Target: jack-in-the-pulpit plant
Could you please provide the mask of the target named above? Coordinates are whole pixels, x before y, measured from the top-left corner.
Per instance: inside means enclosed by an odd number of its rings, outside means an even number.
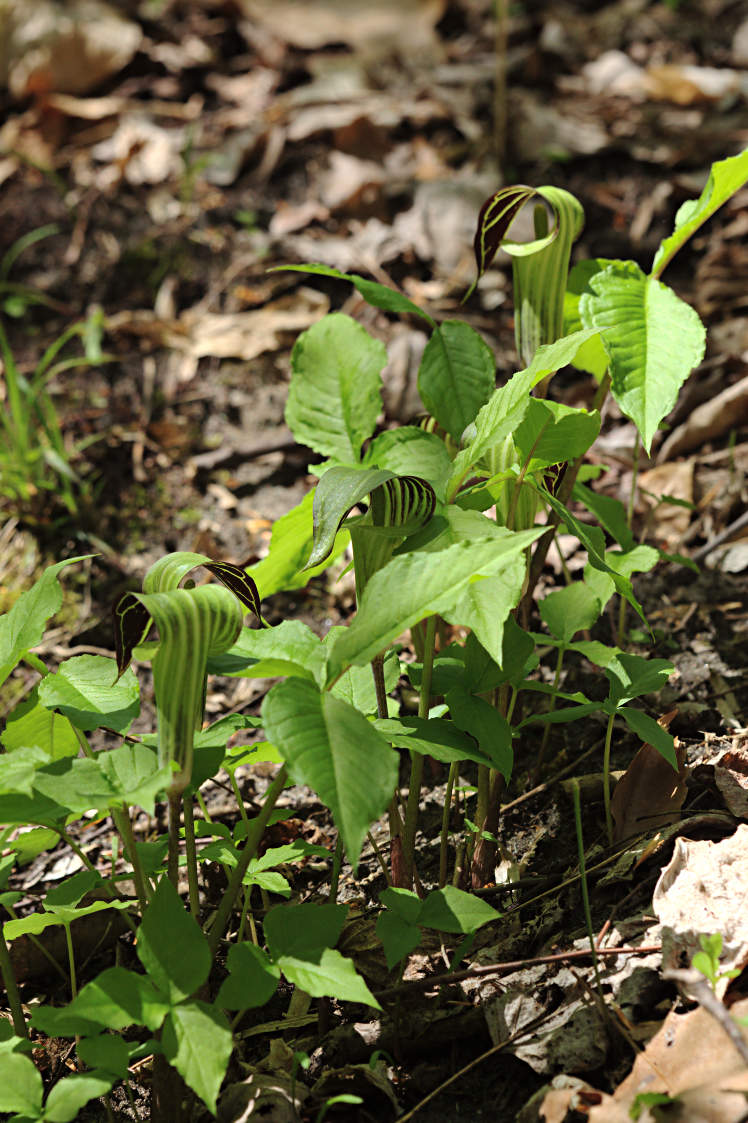
[[[636,543],[625,506],[597,494],[584,458],[600,429],[600,406],[611,393],[648,450],[682,383],[704,354],[704,331],[696,313],[659,280],[668,262],[697,228],[748,179],[748,151],[715,164],[702,196],[681,208],[647,275],[633,262],[598,260],[568,265],[583,218],[579,203],[560,188],[506,187],[487,201],[479,217],[476,246],[479,277],[500,247],[513,254],[519,371],[497,389],[493,353],[478,333],[457,318],[440,323],[395,289],[323,266],[298,267],[319,275],[346,277],[369,303],[390,313],[415,317],[430,331],[417,382],[427,417],[377,433],[385,348],[351,318],[334,312],[301,335],[294,348],[286,418],[297,440],[325,458],[315,490],[274,525],[268,555],[249,571],[195,554],[168,554],[147,573],[142,592],[126,594],[115,607],[116,657],[74,655],[52,671],[34,651],[62,601],[60,575],[79,558],[51,565],[0,621],[0,686],[21,662],[40,676],[9,715],[2,734],[0,900],[8,916],[0,929],[0,967],[13,1021],[0,1021],[0,1112],[17,1123],[73,1121],[87,1102],[128,1084],[131,1065],[152,1058],[154,1120],[188,1118],[193,1095],[213,1114],[243,1020],[268,1002],[280,1014],[280,979],[294,987],[294,1014],[318,996],[379,1007],[377,997],[337,946],[348,912],[335,893],[344,854],[355,872],[368,834],[387,883],[376,928],[390,969],[403,964],[426,928],[463,935],[452,965],[467,953],[475,932],[500,914],[465,888],[492,880],[502,799],[520,739],[543,756],[553,724],[605,715],[605,811],[610,828],[609,771],[615,730],[625,726],[677,766],[672,738],[640,705],[669,678],[669,662],[624,651],[625,619],[621,612],[614,643],[587,637],[613,595],[644,619],[630,577],[655,565],[660,551]],[[296,619],[265,627],[259,598],[302,587],[350,548],[357,607],[351,622],[320,637]],[[276,802],[289,783],[309,785],[329,809],[339,836],[335,854],[300,838],[260,851],[266,827],[283,815]],[[65,992],[30,1011],[14,973],[14,940],[38,937],[53,926],[64,931],[67,956],[53,965]],[[19,893],[9,887],[14,868],[62,841],[70,845],[80,865],[30,913],[18,915]],[[424,757],[449,766],[437,870],[415,860]],[[231,713],[203,728],[206,692],[214,674],[276,679],[257,716]],[[100,913],[130,930],[122,959],[81,980],[76,928]],[[536,601],[535,590],[550,542],[560,526],[579,539],[589,558],[582,576]],[[77,1070],[48,1089],[31,1056],[30,1033],[74,1039]],[[600,384],[591,409],[572,409],[549,397],[554,373],[570,362],[594,374]],[[330,895],[323,903],[291,901],[293,863],[330,856]],[[248,815],[235,772],[240,765],[259,761],[279,764],[255,816]],[[212,820],[200,787],[223,769],[238,800],[234,826]],[[563,690],[564,663],[583,657],[602,671],[601,701]],[[111,869],[93,864],[80,830],[90,816],[112,816]],[[152,663],[157,729],[135,736],[130,729],[140,710],[140,687],[131,661]],[[535,205],[535,239],[520,245],[506,240],[511,220],[526,203]],[[451,802],[463,775],[475,789],[458,824]],[[389,856],[368,832],[386,814],[391,830]],[[557,652],[549,682],[536,675],[540,648]],[[223,868],[222,889],[210,891],[199,874],[216,863]],[[158,833],[154,805],[167,798],[170,830]],[[188,574],[200,565],[222,583],[193,585]],[[102,728],[122,741],[101,749],[90,735]],[[231,738],[263,728],[267,740],[234,745]],[[150,834],[136,838],[135,813],[149,816]],[[401,786],[401,751],[410,757],[410,780]],[[188,909],[179,897],[181,863],[185,863]]]

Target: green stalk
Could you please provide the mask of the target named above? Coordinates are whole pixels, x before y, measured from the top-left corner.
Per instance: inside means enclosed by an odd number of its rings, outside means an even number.
[[[21,1003],[20,996],[7,942],[4,935],[3,925],[0,921],[0,975],[4,984],[12,1018],[15,1034],[20,1037],[28,1038],[29,1034]]]
[[[71,924],[66,922],[63,926],[65,933],[68,956],[69,977],[72,1001],[77,997],[77,983],[75,963],[74,950],[71,931]]]
[[[561,645],[558,650],[557,661],[552,688],[553,692],[551,696],[549,708],[549,714],[553,713],[556,705],[557,695],[566,648]],[[551,728],[551,723],[547,722],[545,727],[542,740],[531,783],[532,787],[537,781],[545,759]]]
[[[613,841],[613,827],[611,809],[610,774],[610,762],[612,735],[615,713],[609,715],[605,738],[603,770],[603,788],[605,812],[606,828],[609,846]]]
[[[632,526],[637,488],[640,459],[640,436],[637,429],[633,454],[632,477],[631,488],[628,499],[626,517],[627,526],[630,530]],[[627,603],[623,596],[619,596],[619,611],[617,635],[617,643],[620,647],[623,641],[625,626]]]
[[[579,781],[575,777],[571,781],[574,811],[583,906],[597,988],[600,998],[604,1002],[594,935],[589,898],[585,857],[582,832],[581,807]]]
[[[199,916],[199,893],[197,855],[196,850],[194,818],[194,808],[192,799],[188,797],[183,803],[184,826],[185,836],[186,860],[188,879],[190,911],[193,917],[197,920]]]
[[[411,751],[411,769],[408,796],[403,834],[403,888],[412,889],[414,870],[414,855],[424,760],[422,754]],[[419,702],[418,716],[423,719],[427,719],[429,709],[434,656],[436,627],[436,616],[430,616],[426,623],[423,652],[422,678]]]
[[[449,837],[449,820],[454,786],[459,773],[459,764],[455,760],[450,766],[444,803],[440,842],[439,888],[443,888],[447,882],[448,843]]]
[[[255,857],[259,844],[276,802],[287,783],[288,776],[285,764],[280,769],[275,779],[268,789],[262,808],[258,816],[251,822],[244,847],[233,870],[208,934],[208,941],[211,952],[214,956],[227,927],[235,901],[241,889],[243,880],[251,860]]]

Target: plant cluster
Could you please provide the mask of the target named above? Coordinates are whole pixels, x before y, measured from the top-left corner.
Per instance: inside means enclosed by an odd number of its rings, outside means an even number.
[[[302,334],[294,348],[286,419],[298,441],[325,457],[314,492],[274,526],[268,556],[250,571],[197,554],[169,554],[151,567],[140,593],[127,593],[114,609],[116,660],[89,654],[66,659],[53,673],[33,651],[62,600],[59,576],[75,558],[53,564],[0,621],[0,685],[23,660],[41,676],[31,692],[10,714],[2,736],[0,902],[11,917],[0,930],[0,961],[13,1023],[0,1022],[0,1108],[17,1122],[73,1120],[84,1103],[127,1081],[132,1062],[153,1055],[154,1119],[175,1118],[175,1071],[212,1114],[245,1012],[269,1002],[283,979],[295,988],[293,1014],[317,996],[379,1006],[354,964],[336,949],[347,911],[335,898],[343,855],[356,871],[363,842],[376,819],[389,815],[391,845],[377,929],[390,968],[404,962],[426,928],[471,937],[500,914],[466,889],[491,880],[502,791],[511,778],[515,745],[533,724],[578,721],[599,710],[608,719],[604,751],[606,819],[610,830],[610,752],[616,720],[650,743],[676,768],[672,737],[635,702],[663,686],[672,665],[623,651],[623,615],[617,644],[605,645],[586,635],[615,594],[644,621],[630,578],[658,562],[659,551],[635,543],[627,509],[588,487],[595,473],[582,463],[600,428],[600,407],[609,392],[636,426],[646,449],[685,379],[702,357],[705,332],[696,313],[659,280],[666,265],[691,234],[748,178],[748,152],[716,164],[701,198],[683,206],[648,275],[632,262],[597,260],[569,267],[570,251],[583,223],[579,203],[559,188],[505,188],[487,201],[479,217],[476,246],[479,277],[500,247],[513,255],[518,350],[526,366],[497,390],[493,354],[477,332],[459,319],[438,323],[401,293],[357,276],[346,276],[369,303],[388,312],[418,317],[431,331],[418,378],[426,421],[375,435],[386,350],[351,318],[333,313]],[[35,1005],[29,1023],[39,1033],[76,1039],[79,1069],[46,1092],[30,1053],[28,1020],[13,973],[11,943],[23,935],[34,941],[51,925],[64,929],[69,960],[54,964],[71,991],[66,1006]],[[276,800],[289,783],[309,785],[329,809],[338,831],[327,903],[270,903],[290,896],[289,864],[328,851],[300,840],[261,852],[263,833],[279,816]],[[357,610],[351,623],[319,637],[296,619],[267,627],[260,600],[306,583],[351,545]],[[131,966],[110,966],[78,988],[73,924],[102,910],[118,913],[135,938]],[[426,892],[415,865],[423,761],[427,755],[449,766],[437,886]],[[7,888],[13,868],[62,840],[72,845],[82,869],[48,893],[39,912],[16,916],[19,894]],[[551,540],[561,527],[577,537],[589,555],[584,575],[537,603],[545,633],[529,630],[534,590]],[[215,674],[277,679],[256,718],[234,713],[202,728],[208,679]],[[570,408],[545,396],[554,373],[570,362],[595,374],[600,385],[593,409]],[[76,837],[76,824],[89,815],[110,816],[116,832],[109,876],[96,869]],[[249,819],[234,776],[240,763],[277,761],[260,813]],[[235,829],[211,820],[199,788],[223,767],[238,795]],[[582,657],[600,669],[607,688],[602,702],[560,690],[564,660]],[[140,706],[133,657],[152,664],[158,728],[138,738],[128,733]],[[165,793],[169,809],[169,833],[135,840],[132,808],[151,814]],[[475,798],[456,833],[450,810],[461,769],[475,767]],[[214,908],[207,908],[198,876],[205,862],[223,867],[226,886]],[[506,234],[519,208],[535,204],[535,240],[512,244]],[[557,650],[554,681],[542,684],[534,675],[540,645]],[[403,673],[418,695],[417,714],[399,706],[391,695]],[[118,748],[94,751],[87,735],[101,727],[123,738]],[[262,728],[268,740],[229,748],[234,733]],[[401,750],[411,758],[407,798],[400,800]],[[219,582],[196,585],[190,573],[203,565]],[[187,867],[188,909],[178,895],[180,866]],[[401,636],[409,632],[415,662],[402,658]],[[260,936],[252,900],[258,891],[264,903]],[[304,266],[309,273],[345,276],[323,266]],[[572,513],[571,503],[587,508],[589,520]]]

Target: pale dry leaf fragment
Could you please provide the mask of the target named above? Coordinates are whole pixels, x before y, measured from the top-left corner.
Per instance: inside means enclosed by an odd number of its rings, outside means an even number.
[[[601,1105],[592,1107],[589,1113],[590,1123],[618,1123],[619,1119],[629,1118],[628,1111],[636,1096],[642,1093],[660,1092],[678,1098],[685,1106],[679,1118],[690,1123],[740,1123],[745,1111],[746,1070],[738,1052],[721,1027],[702,1007],[686,1013],[670,1012],[656,1035],[637,1057],[632,1071],[611,1097],[604,1095]],[[744,1018],[748,1012],[748,1000],[740,1000],[730,1009],[734,1016]],[[645,1110],[639,1117],[639,1123],[652,1123],[655,1117]],[[740,1093],[740,1107],[734,1097],[734,1089]],[[625,1115],[616,1114],[616,1107],[624,1108]],[[748,1030],[743,1028],[743,1036],[748,1041]]]
[[[663,929],[662,935],[666,965],[679,966],[679,957],[684,956],[689,960],[699,948],[699,935],[719,932],[723,939],[722,970],[741,967],[748,961],[748,847],[748,825],[740,824],[732,836],[717,842],[677,839],[671,862],[662,872],[653,892],[653,909]]]
[[[93,147],[92,154],[96,160],[108,165],[108,179],[115,183],[122,175],[129,184],[159,184],[173,176],[179,175],[184,168],[180,153],[184,146],[184,131],[180,128],[165,129],[145,117],[130,116],[121,121],[113,134]],[[106,186],[106,178],[100,175],[100,186]]]
[[[728,387],[714,398],[697,407],[685,422],[673,431],[662,445],[657,458],[659,463],[670,460],[674,456],[694,448],[735,428],[740,421],[748,416],[748,374],[741,379]]]
[[[103,0],[36,0],[0,0],[0,26],[3,30],[3,49],[0,55],[0,82],[7,83],[13,96],[19,99],[34,93],[58,93],[81,94],[88,92],[112,74],[116,74],[129,63],[142,41],[141,28]]]
[[[384,180],[384,171],[380,164],[341,152],[333,150],[329,156],[328,166],[322,174],[319,181],[319,193],[321,201],[331,212],[342,211],[360,215],[362,211],[371,211],[379,201]]]
[[[379,0],[375,3],[358,4],[345,0],[274,0],[273,4],[262,0],[239,0],[244,15],[283,41],[303,49],[311,50],[342,42],[363,53],[385,55],[393,52],[425,50],[437,51],[438,45],[435,27],[444,13],[447,0]]]
[[[655,537],[665,549],[672,551],[676,549],[690,525],[692,512],[689,508],[667,502],[667,497],[692,504],[694,493],[694,461],[690,459],[682,461],[668,461],[640,474],[639,479],[643,499],[650,508],[654,508],[652,518]],[[661,495],[666,497],[664,501],[659,502]]]
[[[745,77],[739,72],[731,69],[688,65],[665,64],[648,66],[645,75],[645,86],[650,97],[655,100],[665,100],[678,105],[689,105],[738,97],[746,91]]]
[[[611,810],[614,822],[614,842],[618,842],[642,833],[650,833],[677,820],[686,795],[685,747],[675,738],[675,751],[679,767],[677,772],[651,744],[641,746],[615,788],[611,803]],[[659,719],[658,723],[665,729],[675,715],[675,711]]]

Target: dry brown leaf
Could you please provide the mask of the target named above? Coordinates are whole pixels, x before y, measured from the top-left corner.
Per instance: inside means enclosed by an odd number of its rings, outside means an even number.
[[[746,1102],[742,1090],[746,1085],[746,1070],[737,1050],[715,1019],[700,1007],[685,1014],[671,1011],[658,1032],[642,1054],[638,1055],[632,1071],[611,1097],[605,1096],[601,1105],[592,1108],[589,1114],[590,1123],[616,1123],[628,1117],[628,1109],[639,1093],[660,1092],[681,1098],[690,1107],[680,1118],[691,1123],[737,1123],[744,1117]],[[748,1012],[748,999],[735,1003],[731,1010],[733,1016],[744,1017]],[[736,1114],[733,1088],[740,1088],[740,1110]],[[640,1123],[651,1121],[654,1117],[647,1110],[639,1116]],[[748,1042],[748,1029],[743,1028],[743,1035]],[[621,1116],[620,1107],[626,1110]]]
[[[65,4],[50,0],[1,0],[0,21],[3,31],[3,50],[0,62],[0,82],[7,82],[13,96],[20,99],[32,94],[60,93],[81,94],[95,87],[109,76],[122,70],[132,58],[142,41],[142,32],[138,24],[122,16],[114,7],[100,0],[66,0]]]
[[[444,13],[447,0],[379,0],[375,3],[355,4],[347,0],[274,0],[273,4],[262,0],[241,0],[240,6],[247,17],[287,43],[309,50],[318,49],[330,44],[343,42],[365,53],[387,54],[394,50],[411,52],[419,47],[436,48],[435,26]]]
[[[108,329],[136,335],[152,340],[155,345],[164,346],[188,355],[195,359],[207,356],[248,360],[286,345],[288,334],[294,335],[307,328],[327,312],[329,305],[327,297],[316,290],[303,287],[258,309],[236,313],[206,313],[200,305],[185,311],[178,320],[161,319],[148,310],[126,311],[110,317],[107,322]]]
[[[686,795],[685,747],[675,738],[675,749],[679,768],[677,773],[654,747],[648,744],[642,745],[615,788],[611,803],[611,810],[614,822],[614,841],[618,842],[638,834],[650,832],[677,820]],[[658,724],[667,729],[677,710],[659,719]]]
[[[739,381],[728,387],[714,398],[695,409],[686,422],[676,428],[665,441],[658,455],[658,462],[661,463],[678,454],[696,447],[733,429],[748,416],[748,374]]]
[[[640,475],[639,480],[643,492],[649,492],[658,498],[653,499],[650,495],[643,494],[644,501],[654,509],[653,518],[654,530],[657,540],[663,544],[665,549],[672,551],[677,547],[690,524],[692,513],[689,509],[666,502],[658,502],[660,496],[664,495],[693,504],[694,484],[694,460],[661,463]]]

